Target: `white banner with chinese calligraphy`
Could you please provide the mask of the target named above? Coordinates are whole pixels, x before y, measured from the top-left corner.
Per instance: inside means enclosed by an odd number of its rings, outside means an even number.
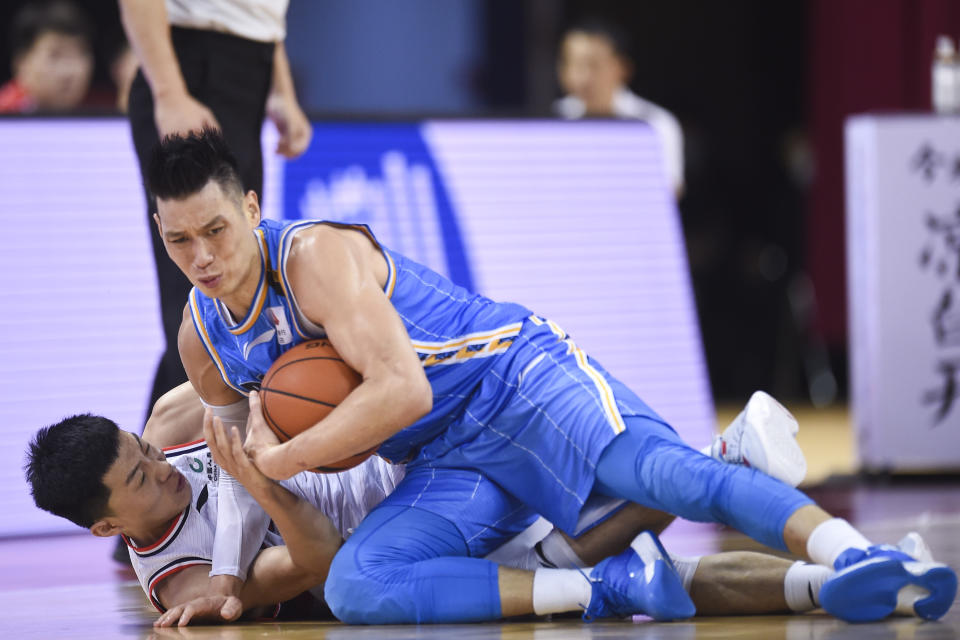
[[[851,117],[846,124],[847,248],[850,333],[851,388],[854,421],[862,465],[871,470],[919,471],[960,469],[960,119],[927,115],[866,115]]]

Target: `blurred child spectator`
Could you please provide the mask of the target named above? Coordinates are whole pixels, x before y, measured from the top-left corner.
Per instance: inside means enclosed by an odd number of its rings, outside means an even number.
[[[90,22],[80,9],[66,0],[55,0],[28,4],[13,18],[11,32],[12,79],[0,88],[0,113],[66,112],[77,108],[84,100],[89,90],[94,67],[92,48],[93,32]]]
[[[665,172],[678,196],[682,193],[684,183],[683,134],[678,121],[669,111],[634,94],[627,86],[633,71],[633,66],[626,37],[617,27],[598,20],[589,20],[568,29],[562,39],[557,67],[558,79],[566,96],[555,102],[554,111],[561,117],[571,119],[586,117],[606,117],[644,120],[652,127],[660,139],[663,151]]]

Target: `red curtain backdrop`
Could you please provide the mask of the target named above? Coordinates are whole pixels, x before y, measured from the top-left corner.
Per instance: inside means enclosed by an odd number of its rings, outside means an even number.
[[[807,228],[807,267],[814,283],[819,310],[817,322],[819,330],[830,345],[837,348],[845,345],[847,330],[844,212],[843,127],[846,117],[856,113],[889,111],[928,112],[931,108],[931,64],[937,34],[947,34],[956,39],[960,34],[960,0],[811,0],[809,56],[810,134],[817,174],[812,186]]]

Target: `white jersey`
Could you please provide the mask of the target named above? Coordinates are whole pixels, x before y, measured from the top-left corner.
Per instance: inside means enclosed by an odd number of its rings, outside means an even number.
[[[166,0],[166,5],[169,23],[175,26],[221,32],[260,42],[279,42],[284,40],[286,32],[286,15],[288,0]]]
[[[149,545],[141,546],[125,535],[133,568],[146,595],[159,611],[165,610],[156,595],[156,588],[162,580],[188,567],[199,565],[211,565],[217,521],[217,485],[219,470],[204,440],[164,449],[167,459],[186,478],[191,488],[192,496],[189,506],[173,522],[161,538]],[[331,519],[344,538],[348,537],[366,514],[393,490],[404,474],[403,467],[389,464],[375,455],[358,466],[338,474],[302,473],[280,483],[288,490],[311,503]],[[284,543],[272,526],[265,536],[264,546],[275,546]]]

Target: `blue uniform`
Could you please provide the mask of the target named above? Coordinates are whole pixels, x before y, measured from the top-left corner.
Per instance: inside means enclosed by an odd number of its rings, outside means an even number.
[[[419,264],[380,246],[389,269],[385,291],[408,332],[434,393],[431,413],[384,441],[377,453],[390,461],[407,463],[407,477],[361,525],[335,558],[326,587],[326,597],[335,614],[346,622],[449,622],[494,619],[500,615],[496,565],[480,558],[529,525],[539,514],[571,533],[586,500],[594,490],[698,520],[719,520],[782,549],[782,522],[808,498],[752,470],[724,465],[687,447],[672,429],[633,393],[587,356],[559,327],[517,304],[495,302],[466,290]],[[323,335],[323,329],[302,316],[286,277],[286,259],[295,232],[320,221],[285,223],[265,221],[255,230],[263,260],[260,281],[248,315],[237,322],[220,302],[193,289],[189,304],[197,332],[227,385],[244,394],[256,388],[273,361],[294,344]],[[763,485],[766,502],[755,497],[757,483]],[[365,226],[352,227],[377,241]]]
[[[553,323],[540,319],[518,304],[495,302],[461,288],[428,268],[382,247],[389,268],[385,291],[403,322],[433,390],[433,407],[430,413],[385,441],[376,453],[391,461],[408,463],[408,468],[443,466],[479,470],[557,524],[571,531],[592,486],[596,460],[615,435],[624,429],[621,415],[653,415],[651,410],[624,387],[612,379],[592,361]],[[190,307],[198,333],[226,383],[243,394],[255,389],[275,358],[297,343],[323,335],[321,327],[309,326],[298,310],[286,276],[286,258],[293,235],[315,221],[284,224],[265,220],[255,231],[261,249],[262,269],[259,285],[247,317],[235,322],[223,305],[194,288],[190,296]],[[573,445],[565,448],[556,446],[555,438]],[[359,225],[360,230],[374,238],[367,228]]]

